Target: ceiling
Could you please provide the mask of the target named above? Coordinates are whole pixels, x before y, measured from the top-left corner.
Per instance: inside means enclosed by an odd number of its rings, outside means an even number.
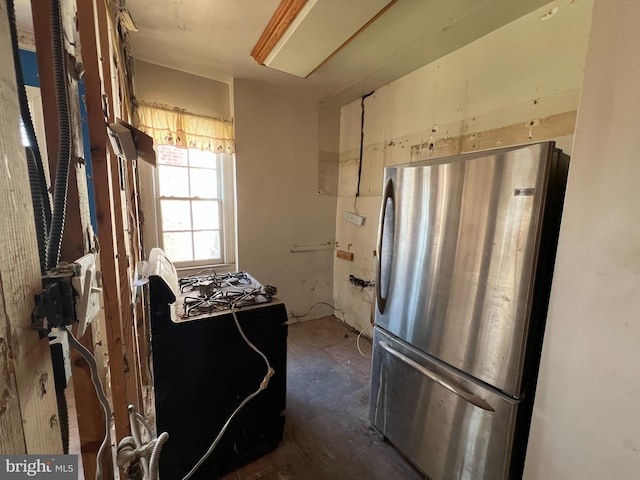
[[[139,30],[130,34],[130,42],[134,58],[226,82],[235,77],[261,84],[268,87],[332,104],[343,105],[455,50],[529,12],[546,4],[548,0],[398,0],[349,43],[307,78],[302,78],[259,65],[250,54],[281,0],[127,0],[126,5]],[[331,25],[316,32],[318,42],[328,41],[332,36]],[[16,4],[20,23],[20,5],[29,3],[19,0]],[[353,13],[336,11],[336,18]]]

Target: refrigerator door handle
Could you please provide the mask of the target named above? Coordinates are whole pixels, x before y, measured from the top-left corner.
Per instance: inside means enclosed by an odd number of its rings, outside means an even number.
[[[379,344],[384,350],[410,366],[434,382],[438,384],[452,393],[477,407],[490,412],[495,412],[495,410],[486,400],[459,387],[419,364],[410,358],[391,347],[387,342],[379,341]]]
[[[393,252],[392,245],[384,242],[385,234],[385,226],[387,219],[387,205],[391,201],[391,209],[395,208],[394,201],[395,203],[393,183],[390,178],[386,184],[383,193],[382,205],[380,217],[377,256],[376,286],[375,290],[377,303],[380,313],[384,313],[386,307],[388,290],[391,271],[390,266],[391,256]],[[387,263],[383,263],[383,243],[387,246],[388,252],[385,250],[384,255],[390,256]],[[394,233],[392,228],[392,232],[386,232],[392,243]],[[385,270],[383,279],[383,267]],[[394,222],[395,218],[390,220]]]

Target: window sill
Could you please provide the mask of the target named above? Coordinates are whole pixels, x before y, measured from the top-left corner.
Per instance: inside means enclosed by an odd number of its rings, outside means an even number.
[[[215,264],[213,265],[182,266],[176,266],[176,270],[179,278],[187,277],[188,276],[215,272],[220,273],[234,272],[237,270],[237,266],[234,264]]]

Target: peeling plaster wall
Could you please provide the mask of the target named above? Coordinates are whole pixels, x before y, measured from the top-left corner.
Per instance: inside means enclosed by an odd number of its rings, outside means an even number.
[[[361,103],[359,99],[341,109],[339,174],[336,236],[337,248],[353,252],[354,261],[334,258],[334,303],[343,310],[347,322],[361,331],[368,326],[371,318],[373,289],[355,287],[348,282],[350,273],[365,280],[374,280],[376,239],[384,166],[463,151],[554,139],[563,150],[570,153],[575,116],[580,94],[592,4],[592,0],[557,0],[414,72],[376,91],[364,100],[365,118],[360,196],[356,198],[361,130]],[[366,216],[365,226],[357,226],[342,219],[345,210]]]

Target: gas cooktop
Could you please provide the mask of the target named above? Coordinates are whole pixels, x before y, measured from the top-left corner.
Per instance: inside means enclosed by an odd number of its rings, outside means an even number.
[[[235,272],[231,273],[215,273],[200,275],[193,275],[179,280],[180,293],[174,305],[176,311],[177,321],[189,320],[204,315],[210,315],[220,313],[225,313],[231,310],[258,304],[271,302],[277,291],[276,287],[268,285],[264,286],[247,272]]]

